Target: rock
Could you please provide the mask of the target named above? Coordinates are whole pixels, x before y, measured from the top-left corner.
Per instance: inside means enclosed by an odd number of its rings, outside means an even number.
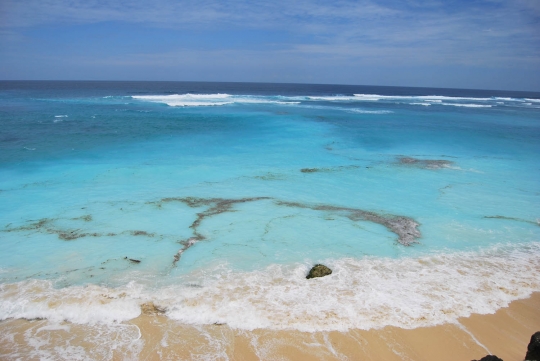
[[[321,264],[316,264],[309,272],[309,273],[306,278],[308,279],[318,277],[323,277],[331,274],[332,270],[329,268]]]
[[[479,360],[471,360],[474,361],[504,361],[498,357],[494,355],[486,355],[486,356],[482,358]]]
[[[135,259],[133,259],[126,257],[123,258],[133,263],[139,263],[142,261]]]
[[[141,305],[141,312],[146,315],[156,315],[163,314],[166,310],[157,306],[152,302],[148,302]]]
[[[538,331],[531,336],[531,339],[529,344],[527,348],[527,351],[525,359],[527,361],[540,361],[540,331]]]

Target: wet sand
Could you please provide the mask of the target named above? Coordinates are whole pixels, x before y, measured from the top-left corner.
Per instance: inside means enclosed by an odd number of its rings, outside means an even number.
[[[77,356],[86,355],[89,359],[188,360],[362,360],[467,361],[480,358],[491,352],[506,361],[523,361],[531,335],[540,329],[540,293],[536,293],[527,299],[514,301],[509,306],[489,315],[473,315],[467,318],[461,318],[458,323],[409,330],[395,327],[387,327],[377,330],[352,330],[348,332],[315,332],[257,330],[251,331],[234,330],[225,325],[193,326],[180,324],[158,314],[144,314],[134,320],[112,327],[67,324],[53,324],[46,320],[7,320],[0,323],[0,360],[21,359],[30,360],[45,357],[53,359],[73,359]]]

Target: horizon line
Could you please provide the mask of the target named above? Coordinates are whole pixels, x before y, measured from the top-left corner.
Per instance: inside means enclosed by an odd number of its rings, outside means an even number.
[[[206,80],[202,81],[188,80],[93,80],[85,79],[87,80],[50,79],[0,79],[0,82],[78,82],[111,83],[115,82],[150,83],[150,82],[157,83],[212,83],[237,84],[265,84],[288,85],[304,85],[327,86],[346,86],[392,88],[403,88],[426,89],[455,90],[478,91],[512,92],[525,93],[538,93],[540,96],[540,90],[520,90],[498,89],[461,88],[429,86],[415,86],[393,85],[354,84],[321,83],[307,83],[285,82],[274,82],[238,81],[210,81]]]

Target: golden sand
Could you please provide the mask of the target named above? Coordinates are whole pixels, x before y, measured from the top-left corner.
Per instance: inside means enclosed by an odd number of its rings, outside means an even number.
[[[489,315],[473,315],[467,318],[461,318],[458,323],[408,330],[395,327],[387,327],[377,330],[351,330],[347,332],[314,332],[257,330],[253,331],[234,330],[225,325],[194,326],[179,324],[151,310],[132,321],[120,324],[115,330],[101,326],[76,325],[67,323],[53,325],[45,320],[7,320],[0,323],[0,358],[31,360],[46,356],[52,359],[69,359],[79,355],[85,355],[90,359],[187,360],[362,360],[467,361],[480,358],[491,352],[506,361],[523,361],[531,335],[540,329],[540,293],[535,293],[530,298],[512,302],[508,307]]]

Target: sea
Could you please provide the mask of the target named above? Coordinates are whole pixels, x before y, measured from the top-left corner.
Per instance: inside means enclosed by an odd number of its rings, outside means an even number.
[[[379,329],[390,325],[408,329],[450,323],[473,314],[489,314],[540,289],[540,92],[336,85],[184,82],[1,81],[0,94],[0,359],[112,359],[111,349],[126,347],[125,359],[137,359],[142,346],[140,331],[130,323],[148,308],[171,322],[189,326],[224,325],[235,330],[292,330],[318,332]],[[86,327],[85,339],[103,350],[93,355],[69,336],[69,329]],[[325,264],[333,273],[323,278],[305,279],[315,264]],[[39,322],[39,327],[19,328],[24,320]],[[204,358],[223,359],[214,348]],[[66,333],[64,338],[50,336],[55,329]]]

